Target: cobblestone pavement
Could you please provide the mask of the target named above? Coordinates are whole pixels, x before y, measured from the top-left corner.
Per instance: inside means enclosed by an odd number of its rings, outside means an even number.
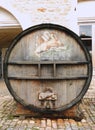
[[[81,109],[85,116],[85,118],[80,121],[76,121],[72,119],[52,119],[40,118],[42,119],[36,118],[30,118],[22,119],[19,117],[14,117],[12,114],[15,109],[15,102],[12,97],[9,93],[5,86],[3,81],[1,82],[0,83],[0,130],[95,130],[95,99],[86,99],[88,98],[83,99],[81,104],[80,105]]]

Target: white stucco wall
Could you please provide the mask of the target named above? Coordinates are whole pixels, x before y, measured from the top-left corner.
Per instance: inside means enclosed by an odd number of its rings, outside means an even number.
[[[87,1],[79,2],[77,8],[78,12],[77,10],[78,14],[78,18],[91,18],[95,17],[95,0],[91,0]]]
[[[31,26],[42,23],[50,23],[59,24],[64,26],[72,30],[77,33],[78,32],[77,23],[77,16],[76,10],[77,0],[45,0],[19,0],[9,0],[3,1],[5,0],[0,0],[0,6],[6,9],[12,13],[14,15],[21,25],[23,29],[25,29]]]

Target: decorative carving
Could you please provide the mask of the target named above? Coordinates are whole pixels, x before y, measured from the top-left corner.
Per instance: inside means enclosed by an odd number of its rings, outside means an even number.
[[[39,93],[39,101],[41,101],[41,105],[43,105],[47,108],[49,109],[50,108],[53,106],[54,108],[55,104],[56,99],[57,101],[57,96],[53,91],[51,88],[46,88],[44,91],[44,92]]]

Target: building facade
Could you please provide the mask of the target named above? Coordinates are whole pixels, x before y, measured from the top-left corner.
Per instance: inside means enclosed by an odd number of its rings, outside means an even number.
[[[91,84],[87,94],[86,93],[86,97],[88,97],[95,98],[95,12],[94,14],[95,6],[95,1],[93,0],[80,0],[78,3],[77,10],[78,16],[77,14],[78,18],[78,21],[79,35],[84,44],[88,49],[91,54],[92,58],[93,66],[93,75]]]
[[[19,0],[6,0],[6,2],[2,0],[0,0],[0,40],[1,58],[1,69],[0,74],[2,78],[3,76],[3,62],[6,50],[9,46],[14,38],[22,31],[32,26],[43,23],[52,23],[61,25],[66,27],[78,34],[80,36],[86,33],[88,37],[84,37],[82,36],[81,38],[89,50],[92,56],[93,66],[93,79],[90,87],[86,96],[88,96],[92,98],[95,97],[94,77],[95,59],[95,55],[94,57],[95,51],[95,18],[94,20],[95,16],[94,12],[95,2],[92,0],[67,0],[50,0],[52,1],[46,0],[42,1],[38,0]],[[85,7],[85,11],[84,9]],[[93,10],[93,14],[92,12]]]

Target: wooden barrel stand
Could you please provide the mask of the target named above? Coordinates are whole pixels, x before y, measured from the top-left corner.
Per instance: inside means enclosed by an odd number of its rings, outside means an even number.
[[[77,121],[81,121],[84,117],[82,110],[81,111],[79,104],[80,106],[80,103],[76,103],[78,104],[74,106],[69,109],[62,112],[50,114],[46,114],[32,111],[29,110],[24,107],[22,107],[24,106],[18,103],[16,103],[16,108],[13,114],[14,117],[19,117],[20,119],[24,119],[29,117],[29,118],[33,117],[34,118],[46,118],[55,119],[59,118],[66,119],[73,119]]]

